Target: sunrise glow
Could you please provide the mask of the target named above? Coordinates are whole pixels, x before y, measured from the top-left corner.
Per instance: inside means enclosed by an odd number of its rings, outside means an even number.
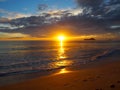
[[[62,41],[66,38],[63,36],[58,36],[58,38],[61,42]]]

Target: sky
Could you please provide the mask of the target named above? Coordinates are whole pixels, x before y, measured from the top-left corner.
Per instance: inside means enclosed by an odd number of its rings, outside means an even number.
[[[91,38],[95,38],[99,40],[120,40],[120,17],[119,19],[120,13],[120,1],[118,0],[92,0],[92,3],[91,0],[0,0],[0,40],[16,40],[41,39],[47,39],[58,35],[61,34],[77,39]]]
[[[39,4],[43,4],[47,5],[49,9],[63,9],[74,8],[76,5],[74,1],[72,0],[0,0],[0,9],[10,12],[14,12],[24,14],[30,14],[34,15],[32,14],[37,14],[38,10],[38,8]],[[5,14],[0,14],[1,17],[4,17]]]

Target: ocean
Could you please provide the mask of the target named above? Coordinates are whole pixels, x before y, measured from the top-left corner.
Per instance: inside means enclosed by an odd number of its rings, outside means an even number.
[[[37,77],[41,75],[41,73],[53,71],[64,68],[69,67],[79,66],[82,65],[92,62],[97,61],[98,59],[106,56],[117,51],[119,48],[120,50],[120,42],[104,42],[88,41],[90,42],[85,41],[79,42],[80,41],[62,42],[62,44],[58,41],[59,42],[49,41],[0,41],[0,85],[3,85],[12,83],[22,81],[33,78],[34,77],[32,76]]]

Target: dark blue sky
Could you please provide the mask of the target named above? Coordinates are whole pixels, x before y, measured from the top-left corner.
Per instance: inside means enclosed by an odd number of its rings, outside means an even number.
[[[59,9],[72,8],[76,6],[75,2],[73,1],[75,0],[6,0],[4,1],[0,1],[0,9],[1,9],[11,12],[27,13],[35,13],[37,10],[37,6],[40,4],[47,4],[49,8],[54,8],[55,10],[55,8]]]

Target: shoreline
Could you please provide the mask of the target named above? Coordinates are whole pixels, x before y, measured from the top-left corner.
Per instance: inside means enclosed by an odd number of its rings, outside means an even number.
[[[104,57],[100,58],[97,59],[84,64],[79,64],[74,66],[70,66],[64,67],[64,66],[60,68],[48,70],[37,72],[22,74],[16,74],[10,75],[6,77],[2,76],[4,77],[0,77],[0,87],[1,87],[14,84],[28,81],[33,79],[40,78],[46,76],[57,74],[61,72],[61,73],[65,73],[66,71],[71,72],[82,70],[89,68],[89,69],[92,68],[100,67],[98,66],[101,65],[107,64],[115,61],[111,60],[111,55],[108,54],[107,56],[102,56]],[[112,54],[115,58],[115,56],[119,57],[119,53],[120,51],[118,48],[118,52]],[[118,61],[120,60],[115,60]],[[106,58],[108,59],[105,59]]]
[[[82,66],[76,67],[74,68],[78,68],[77,70],[73,68],[63,69],[62,69],[55,74],[55,73],[50,75],[38,77],[30,80],[14,84],[8,85],[7,85],[0,87],[0,90],[41,90],[39,89],[44,90],[112,90],[110,89],[114,88],[114,90],[119,90],[120,88],[120,58],[119,53],[112,55],[108,57],[98,59],[100,60],[98,61],[92,62],[88,64]]]

